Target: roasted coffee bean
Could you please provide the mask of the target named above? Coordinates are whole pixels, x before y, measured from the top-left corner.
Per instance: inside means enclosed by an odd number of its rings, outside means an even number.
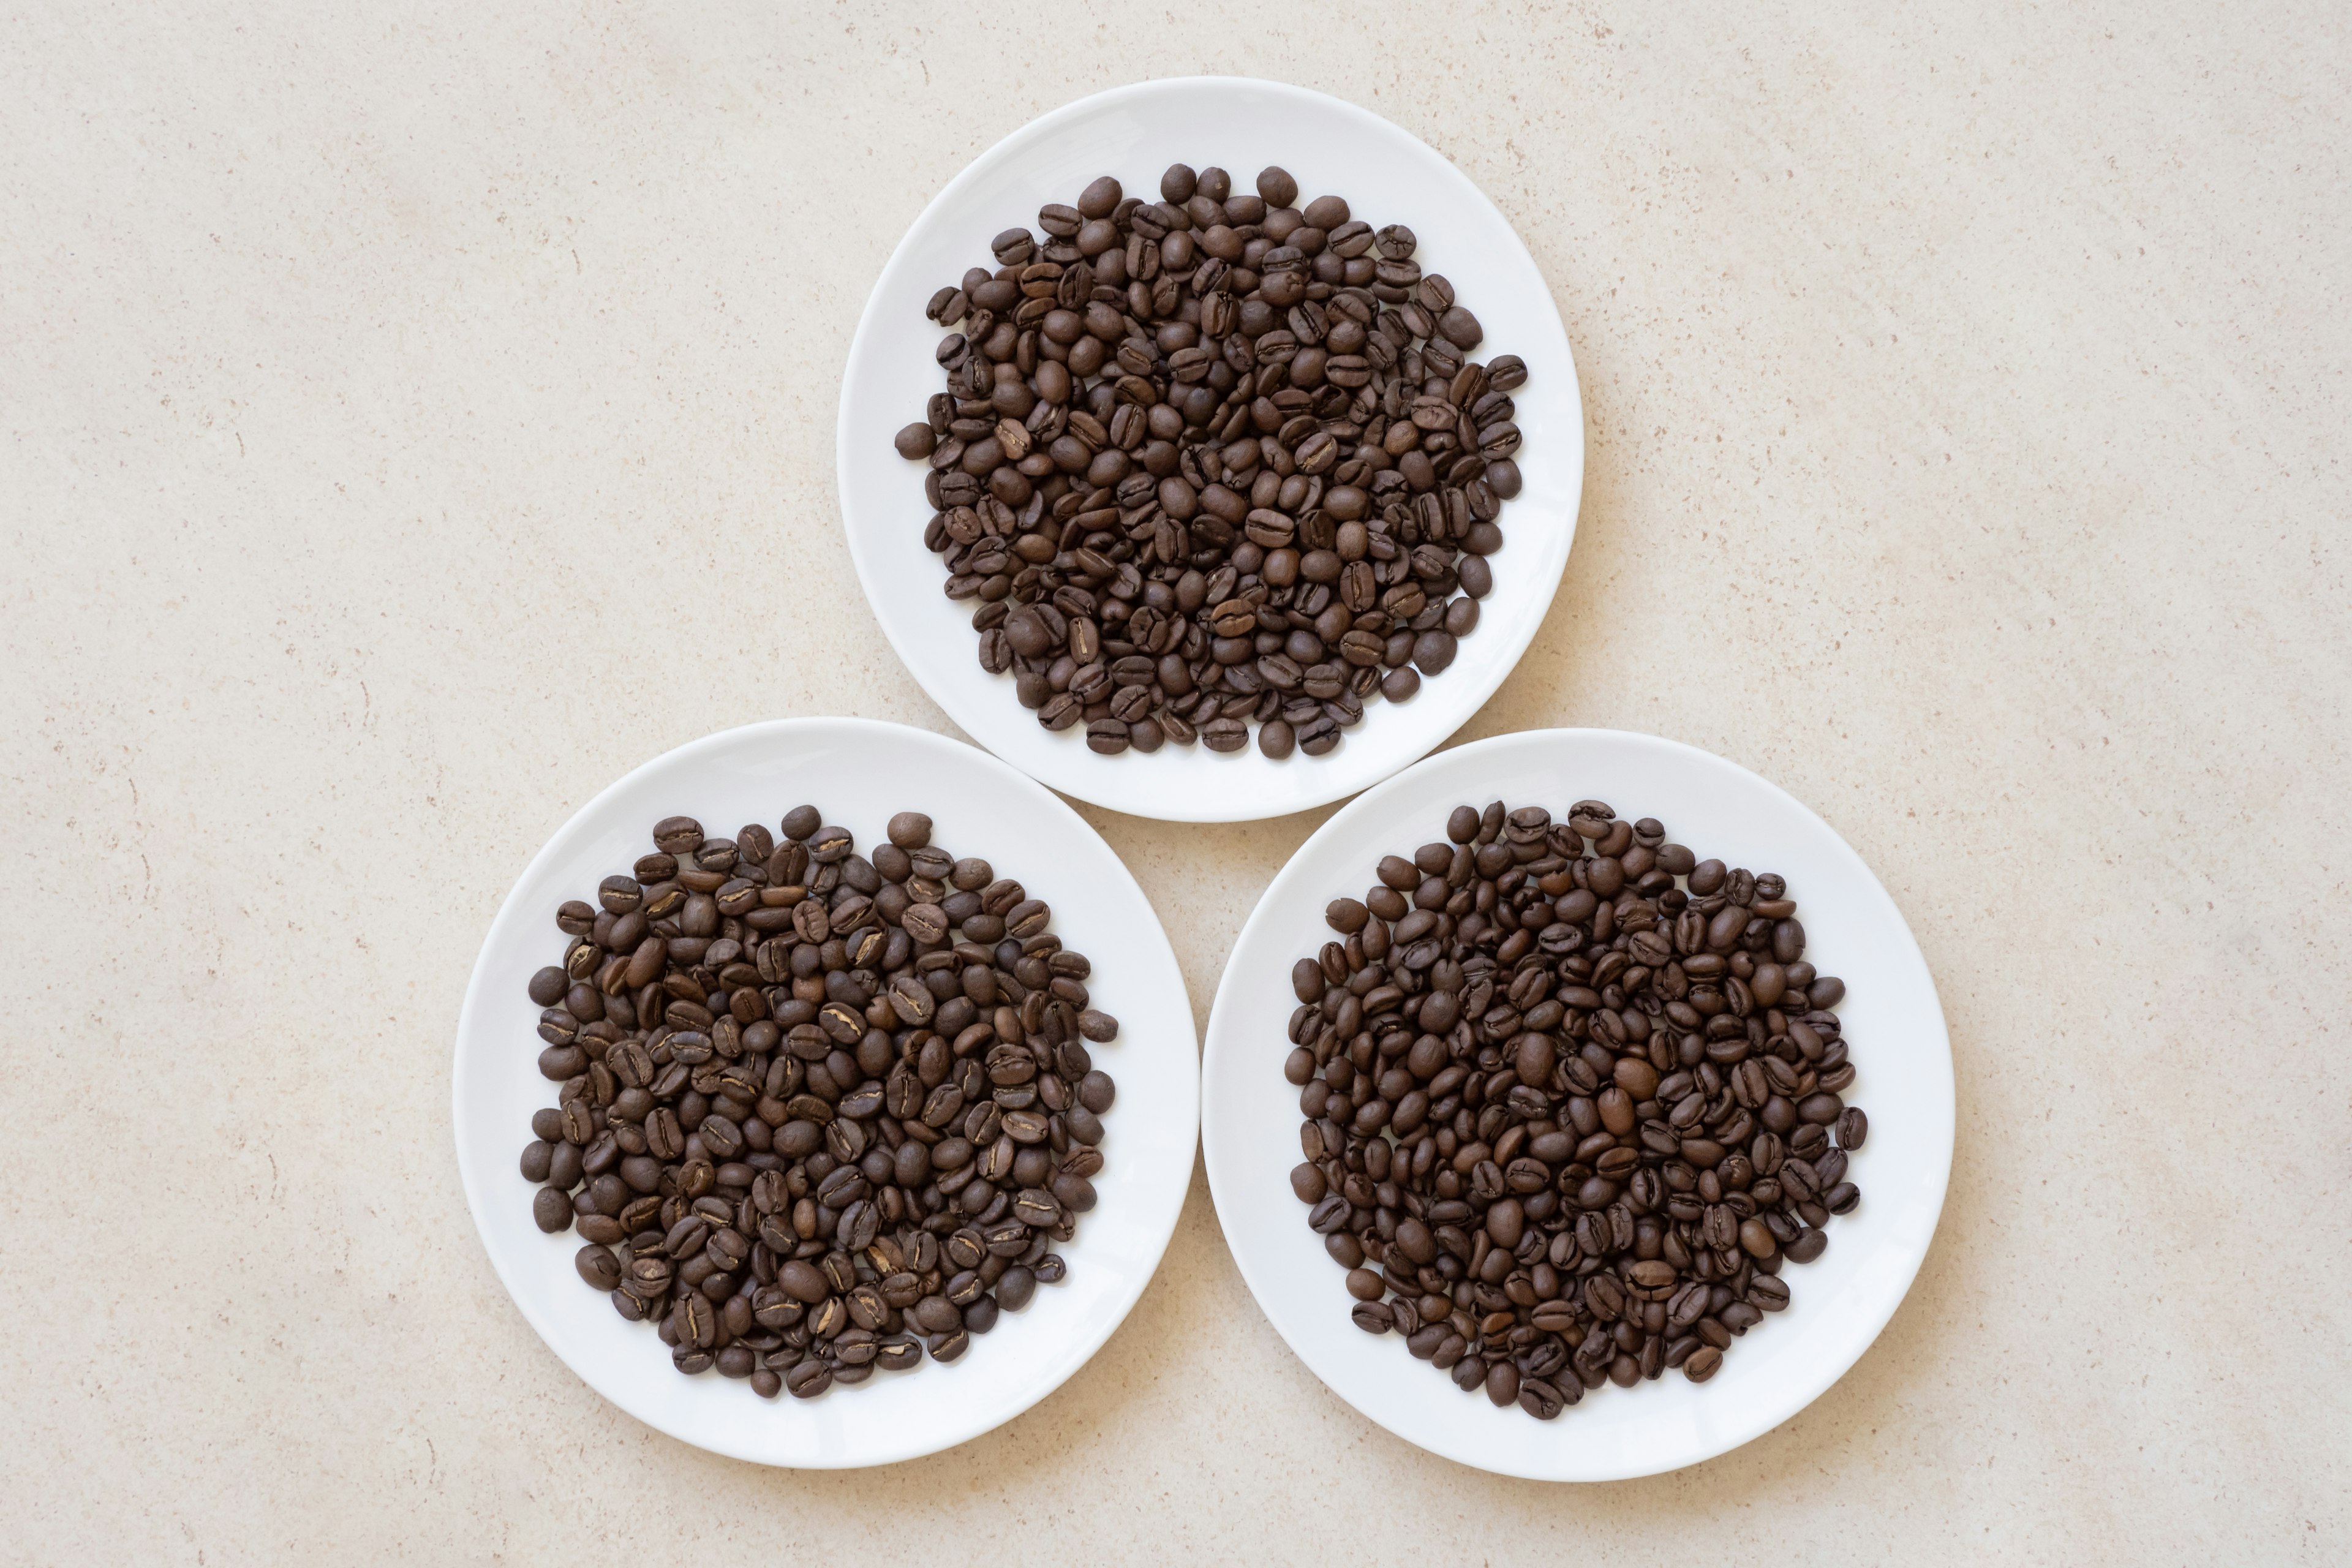
[[[893,442],[901,457],[928,465],[926,545],[944,558],[948,597],[972,604],[979,658],[1050,731],[1078,732],[1097,754],[1154,753],[1169,741],[1230,754],[1256,744],[1271,759],[1329,754],[1374,696],[1402,702],[1452,662],[1494,580],[1486,558],[1501,546],[1500,507],[1520,489],[1513,398],[1528,372],[1516,355],[1471,362],[1485,329],[1443,276],[1422,272],[1410,227],[1373,227],[1328,194],[1304,203],[1293,177],[1269,167],[1255,195],[1233,195],[1223,174],[1175,166],[1160,182],[1165,204],[1127,199],[1108,175],[1037,214],[1037,228],[1008,227],[991,243],[993,262],[939,289],[927,305],[948,387]]]
[[[572,977],[566,969],[561,966],[549,966],[536,972],[530,982],[529,993],[533,1003],[541,1008],[551,1008],[563,1001],[572,984]]]
[[[563,1191],[554,1186],[546,1186],[540,1189],[533,1201],[533,1217],[541,1230],[554,1235],[571,1227],[574,1217],[573,1204]]]
[[[693,818],[667,818],[632,876],[607,878],[594,905],[565,904],[558,923],[591,960],[539,970],[528,982],[559,1103],[537,1112],[519,1163],[542,1230],[579,1229],[575,1270],[631,1321],[655,1321],[681,1373],[718,1370],[767,1396],[811,1396],[934,1356],[948,1361],[1066,1271],[1049,1247],[1092,1208],[1114,1086],[1090,1051],[1118,1037],[1118,1019],[1089,1005],[1090,963],[1051,934],[1051,909],[979,858],[956,859],[931,845],[931,818],[910,811],[890,817],[886,840],[862,858],[851,832],[799,805],[773,831],[753,823],[730,839],[708,838]],[[1050,608],[1075,620],[1087,605],[1069,596]]]
[[[1378,860],[1362,896],[1333,899],[1325,920],[1339,939],[1294,964],[1285,1073],[1307,1116],[1290,1185],[1328,1254],[1345,1269],[1353,1321],[1504,1405],[1548,1420],[1606,1381],[1628,1388],[1677,1366],[1696,1383],[1713,1377],[1730,1344],[1790,1303],[1783,1264],[1812,1261],[1827,1246],[1822,1226],[1860,1201],[1845,1163],[1868,1122],[1840,1097],[1853,1077],[1843,1032],[1818,997],[1843,998],[1808,965],[1785,879],[1695,858],[1652,818],[1628,821],[1590,799],[1567,809],[1458,806],[1437,841]]]

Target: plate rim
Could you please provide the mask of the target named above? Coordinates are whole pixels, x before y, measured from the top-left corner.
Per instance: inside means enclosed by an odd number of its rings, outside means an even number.
[[[1476,715],[1522,662],[1558,598],[1580,520],[1589,446],[1580,378],[1559,306],[1523,237],[1490,196],[1454,162],[1403,126],[1349,100],[1276,79],[1208,72],[1152,78],[1111,88],[1055,107],[1015,128],[972,158],[927,202],[895,244],[866,296],[845,358],[835,413],[836,479],[842,526],[862,591],[894,654],[931,700],[980,747],[1025,773],[1030,770],[990,743],[986,714],[980,728],[966,722],[963,702],[932,679],[902,639],[902,613],[875,588],[879,562],[870,564],[853,521],[850,476],[879,457],[851,451],[851,407],[867,376],[886,292],[908,268],[909,242],[988,167],[1057,133],[1070,121],[1150,96],[1236,88],[1265,92],[1395,135],[1426,153],[1489,216],[1533,279],[1540,313],[1529,317],[1534,331],[1556,333],[1567,370],[1562,430],[1546,437],[1558,445],[1564,496],[1556,563],[1540,572],[1523,638],[1488,674],[1460,673],[1467,683],[1451,687],[1453,721],[1401,758],[1345,772],[1346,762],[1316,772],[1317,784],[1279,796],[1235,788],[1202,790],[1189,799],[1147,806],[1123,795],[1117,775],[1093,768],[1084,749],[1050,755],[1052,763],[1031,775],[1054,789],[1097,806],[1153,820],[1207,824],[1255,821],[1316,809],[1373,786],[1432,754]],[[1442,681],[1426,684],[1421,697],[1450,688]],[[1297,756],[1286,765],[1303,778]],[[1007,718],[1026,711],[1013,704]]]
[[[1676,1472],[1720,1458],[1791,1420],[1835,1385],[1873,1346],[1907,1297],[1931,1249],[1948,1196],[1957,1130],[1957,1089],[1948,1026],[1932,970],[1905,917],[1867,860],[1811,807],[1768,778],[1727,757],[1658,734],[1599,727],[1554,727],[1499,733],[1432,753],[1348,802],[1294,851],[1265,889],[1231,945],[1202,1042],[1202,1154],[1212,1198],[1229,1252],[1262,1315],[1318,1382],[1362,1417],[1417,1448],[1464,1467],[1522,1479],[1570,1484],[1610,1482]],[[1326,1378],[1266,1303],[1268,1288],[1225,1222],[1226,1197],[1241,1198],[1223,1129],[1210,1115],[1213,1081],[1241,1068],[1224,1062],[1244,1047],[1228,1040],[1241,1026],[1229,1021],[1229,998],[1242,968],[1233,958],[1253,944],[1260,922],[1322,839],[1342,839],[1391,795],[1414,785],[1420,774],[1516,747],[1537,751],[1593,743],[1651,748],[1675,757],[1731,770],[1786,803],[1846,849],[1893,916],[1902,942],[1917,960],[1934,1016],[1934,1052],[1924,1068],[1933,1074],[1935,1125],[1922,1131],[1941,1146],[1934,1165],[1932,1216],[1917,1247],[1901,1258],[1901,1282],[1846,1357],[1787,1409],[1723,1422],[1705,1452],[1664,1466],[1638,1463],[1565,1475],[1531,1467],[1508,1468],[1444,1451],[1365,1409],[1343,1388]]]
[[[732,1459],[780,1469],[829,1470],[867,1468],[920,1458],[979,1438],[1015,1420],[1076,1377],[1127,1321],[1156,1279],[1173,1238],[1199,1157],[1199,1040],[1185,978],[1158,912],[1123,858],[1068,803],[991,752],[920,727],[855,716],[807,715],[748,721],[688,740],[635,765],[591,795],[553,831],[518,871],[484,931],[460,1005],[449,1062],[449,1131],[467,1206],[478,1241],[507,1298],[545,1349],[591,1393],[625,1416],[675,1440]],[[467,1071],[478,1007],[486,1005],[490,951],[520,895],[558,846],[648,773],[731,747],[830,732],[858,736],[883,732],[995,772],[1100,846],[1150,922],[1129,941],[1155,942],[1176,987],[1178,1024],[1191,1054],[1178,1058],[1193,1089],[1187,1103],[1160,1112],[1189,1118],[1189,1127],[1176,1126],[1187,1152],[1171,1185],[1176,1196],[1148,1247],[1150,1267],[1138,1268],[1134,1289],[1081,1338],[1091,1342],[1060,1372],[969,1428],[952,1424],[881,1457],[788,1461],[745,1450],[631,1407],[577,1364],[518,1285],[485,1217],[492,1171],[478,1167],[464,1136]],[[780,1415],[798,1402],[779,1401]]]

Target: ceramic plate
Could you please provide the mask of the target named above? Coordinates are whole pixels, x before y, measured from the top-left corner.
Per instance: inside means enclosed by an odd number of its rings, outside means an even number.
[[[992,756],[927,731],[857,720],[804,719],[749,725],[696,741],[639,767],[586,805],[532,860],[499,912],[478,957],[458,1025],[452,1093],[458,1162],[469,1205],[496,1269],[519,1309],[552,1351],[595,1390],[641,1421],[700,1447],[754,1462],[807,1468],[870,1466],[933,1452],[987,1431],[1026,1410],[1080,1368],[1127,1315],[1153,1273],[1171,1234],[1190,1179],[1197,1125],[1196,1041],[1181,975],[1151,908],[1117,856],[1070,807]],[[626,1322],[574,1272],[577,1234],[541,1235],[530,1217],[533,1189],[516,1168],[533,1112],[555,1098],[536,1067],[538,1010],[526,994],[530,974],[564,952],[553,911],[651,850],[650,826],[671,814],[693,815],[715,836],[756,820],[774,830],[783,813],[805,800],[870,848],[898,810],[928,812],[941,847],[988,858],[1053,908],[1052,931],[1093,960],[1092,1004],[1121,1019],[1119,1038],[1093,1052],[1118,1085],[1096,1184],[1100,1202],[1065,1247],[1069,1276],[975,1340],[964,1358],[834,1390],[812,1402],[760,1399],[744,1382],[678,1375],[650,1324]]]
[[[1239,937],[1218,991],[1203,1055],[1203,1150],[1219,1218],[1247,1284],[1282,1337],[1335,1393],[1395,1435],[1465,1465],[1527,1479],[1602,1481],[1662,1472],[1712,1458],[1762,1434],[1803,1408],[1859,1359],[1903,1299],[1933,1237],[1948,1178],[1954,1128],[1953,1075],[1946,1028],[1932,979],[1899,911],[1866,866],[1818,816],[1781,790],[1731,763],[1674,742],[1610,731],[1562,730],[1506,735],[1444,752],[1362,795],[1312,836],[1269,886]],[[1321,912],[1335,896],[1363,897],[1380,857],[1442,839],[1451,808],[1495,801],[1548,805],[1558,817],[1580,798],[1603,799],[1626,816],[1654,816],[1699,856],[1786,876],[1809,939],[1806,958],[1849,986],[1839,1011],[1859,1075],[1844,1098],[1867,1110],[1871,1133],[1850,1164],[1862,1205],[1828,1226],[1829,1248],[1813,1265],[1786,1267],[1792,1304],[1734,1342],[1714,1380],[1698,1386],[1674,1372],[1629,1390],[1605,1385],[1549,1424],[1462,1392],[1391,1335],[1370,1336],[1351,1325],[1344,1276],[1309,1229],[1286,1174],[1301,1160],[1299,1092],[1284,1079],[1292,964],[1331,939]]]
[[[897,248],[866,303],[845,371],[837,437],[841,499],[849,545],[867,596],[889,640],[919,681],[969,735],[1031,775],[1069,795],[1136,816],[1185,821],[1253,820],[1311,808],[1363,789],[1422,756],[1458,729],[1494,692],[1538,630],[1563,573],[1577,519],[1584,456],[1576,371],[1556,307],[1528,250],[1499,211],[1449,162],[1414,137],[1354,104],[1273,82],[1202,77],[1143,83],[1091,97],[1043,116],[984,153],[934,198]],[[1255,750],[1223,755],[1195,746],[1103,758],[1087,749],[1081,728],[1050,733],[1014,699],[1013,679],[981,669],[969,605],[945,599],[942,561],[925,548],[924,466],[898,458],[891,439],[945,384],[933,353],[942,332],[923,316],[930,294],[990,259],[989,239],[1008,226],[1034,226],[1041,205],[1069,201],[1097,174],[1114,174],[1129,193],[1157,200],[1160,174],[1174,162],[1224,166],[1245,191],[1265,165],[1279,163],[1300,182],[1302,199],[1339,192],[1374,226],[1402,221],[1417,233],[1423,268],[1446,275],[1487,332],[1475,357],[1517,353],[1530,373],[1516,397],[1524,489],[1501,513],[1505,547],[1490,559],[1496,585],[1454,663],[1403,705],[1376,701],[1332,753],[1272,762]]]

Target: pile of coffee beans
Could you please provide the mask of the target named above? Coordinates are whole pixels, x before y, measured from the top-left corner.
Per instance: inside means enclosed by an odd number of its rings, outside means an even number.
[[[1448,1371],[1457,1384],[1548,1420],[1606,1381],[1626,1387],[1675,1367],[1697,1384],[1713,1377],[1732,1342],[1790,1301],[1781,1265],[1822,1256],[1827,1221],[1856,1205],[1846,1153],[1862,1146],[1868,1122],[1841,1098],[1854,1078],[1835,1012],[1843,983],[1815,973],[1783,878],[1699,860],[1653,819],[1624,823],[1605,803],[1585,800],[1558,823],[1543,806],[1455,808],[1442,840],[1381,861],[1366,896],[1332,901],[1326,921],[1340,938],[1296,965],[1287,1079],[1301,1088],[1304,1154],[1291,1184],[1347,1280],[1358,1328],[1401,1334],[1412,1354]]]
[[[1501,505],[1520,489],[1513,393],[1527,378],[1517,356],[1470,360],[1484,331],[1445,279],[1415,263],[1416,236],[1400,224],[1375,230],[1336,195],[1306,202],[1282,168],[1262,171],[1254,195],[1235,194],[1225,171],[1176,165],[1163,174],[1157,203],[1128,195],[1108,174],[1037,216],[1044,237],[1016,226],[995,237],[993,269],[975,267],[929,301],[949,388],[895,438],[901,457],[929,462],[927,545],[946,557],[948,597],[973,601],[980,660],[1054,731],[1081,725],[1096,752],[1154,752],[1169,741],[1233,752],[1247,746],[1251,722],[1266,756],[1328,753],[1376,695],[1402,702],[1451,663],[1490,588]]]
[[[931,820],[912,811],[889,819],[887,842],[859,856],[851,835],[803,805],[782,817],[781,838],[757,824],[719,839],[681,816],[654,827],[655,851],[557,913],[569,950],[529,982],[559,1103],[537,1113],[520,1163],[542,1231],[579,1230],[578,1274],[630,1321],[654,1320],[678,1371],[746,1378],[761,1394],[811,1396],[931,1357],[949,1362],[1065,1270],[1053,1247],[1091,1206],[1113,1081],[1091,1064],[1087,1045],[1115,1039],[1117,1020],[1089,1006],[1087,960],[1048,933],[1050,909],[981,858],[956,858],[930,843]]]

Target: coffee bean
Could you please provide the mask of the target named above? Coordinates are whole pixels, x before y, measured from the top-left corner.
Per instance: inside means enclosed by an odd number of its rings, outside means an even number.
[[[1559,817],[1544,807],[1457,806],[1440,841],[1380,859],[1362,898],[1335,898],[1325,916],[1339,941],[1296,963],[1285,1077],[1301,1096],[1305,1161],[1291,1171],[1292,1192],[1345,1279],[1358,1326],[1401,1334],[1409,1354],[1448,1371],[1459,1386],[1548,1420],[1606,1381],[1628,1388],[1678,1366],[1695,1383],[1713,1377],[1727,1347],[1790,1300],[1782,1266],[1821,1257],[1828,1220],[1859,1204],[1844,1162],[1868,1124],[1840,1095],[1853,1077],[1841,1029],[1815,996],[1832,995],[1807,963],[1784,878],[1696,858],[1654,819],[1622,820],[1605,802],[1582,800]]]
[[[574,1216],[572,1204],[564,1192],[554,1186],[546,1186],[540,1189],[533,1201],[533,1217],[540,1229],[551,1235],[570,1228]]]
[[[1320,1204],[1328,1190],[1326,1178],[1320,1168],[1312,1163],[1303,1163],[1293,1169],[1291,1175],[1291,1183],[1295,1195],[1302,1202],[1311,1205]]]
[[[1569,1404],[1561,1388],[1543,1380],[1528,1378],[1520,1382],[1518,1399],[1521,1408],[1539,1420],[1554,1420]],[[1566,1386],[1580,1396],[1581,1385],[1571,1382]]]
[[[1090,1047],[1117,1040],[1118,1019],[1089,1005],[1090,963],[1050,933],[1051,909],[979,858],[954,859],[932,846],[929,816],[900,812],[867,858],[850,834],[803,805],[782,818],[782,841],[756,823],[729,839],[708,838],[693,818],[666,818],[634,876],[605,879],[594,906],[567,904],[559,919],[576,957],[532,974],[527,987],[541,1012],[541,1071],[561,1085],[559,1104],[538,1111],[519,1163],[542,1231],[579,1230],[575,1270],[629,1321],[655,1321],[678,1370],[745,1379],[761,1395],[810,1397],[923,1359],[951,1360],[1066,1269],[1046,1247],[1092,1209],[1113,1080],[1091,1063]]]
[[[1843,1103],[1835,1094],[1822,1092],[1807,1096],[1797,1102],[1796,1113],[1802,1121],[1827,1126],[1834,1123],[1843,1111]]]

